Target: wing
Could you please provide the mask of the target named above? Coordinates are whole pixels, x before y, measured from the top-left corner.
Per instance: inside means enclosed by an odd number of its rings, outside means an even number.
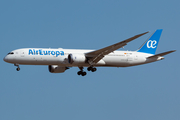
[[[93,65],[97,63],[99,61],[106,55],[124,46],[128,44],[127,43],[143,35],[148,33],[149,32],[144,32],[146,33],[139,34],[132,37],[123,41],[117,43],[101,49],[90,52],[85,54],[85,55],[88,59],[88,63],[91,65]]]

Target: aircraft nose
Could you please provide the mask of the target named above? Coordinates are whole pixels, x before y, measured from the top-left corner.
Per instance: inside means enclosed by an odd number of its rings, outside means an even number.
[[[8,57],[6,55],[3,60],[6,62],[8,62]]]

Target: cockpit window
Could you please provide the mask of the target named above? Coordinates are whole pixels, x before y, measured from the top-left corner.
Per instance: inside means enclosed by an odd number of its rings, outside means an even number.
[[[8,55],[10,54],[14,54],[14,52],[9,52]]]

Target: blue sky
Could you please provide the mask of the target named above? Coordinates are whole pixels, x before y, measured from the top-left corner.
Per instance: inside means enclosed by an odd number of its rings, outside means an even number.
[[[179,35],[180,31],[179,0],[153,0],[149,1],[135,0],[116,0],[112,1],[100,0],[78,0],[74,1],[58,0],[33,0],[29,1],[19,0],[0,0],[0,38],[1,42],[0,47],[1,68],[0,91],[0,120],[37,120],[41,119],[46,120],[52,119],[57,120],[61,119],[66,120],[113,120],[117,120],[121,119],[126,120],[180,120],[180,97],[179,93],[180,89],[179,54],[179,43],[180,45]],[[177,50],[176,52],[168,55],[162,61],[134,67],[124,68],[100,68],[94,73],[88,72],[86,77],[82,77],[77,75],[78,68],[72,68],[61,74],[53,74],[48,72],[48,66],[35,66],[21,65],[21,71],[17,72],[16,67],[3,61],[3,57],[9,52],[15,49],[32,47],[47,48],[60,48],[89,49],[98,49],[118,42],[143,32],[150,31],[150,33],[141,37],[125,46],[124,50],[137,50],[141,45],[156,29],[164,29],[158,46],[157,53],[164,52],[170,50]]]

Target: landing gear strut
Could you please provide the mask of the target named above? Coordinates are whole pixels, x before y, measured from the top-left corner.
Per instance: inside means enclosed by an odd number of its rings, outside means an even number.
[[[86,69],[89,71],[95,72],[97,69],[95,67],[91,66]]]
[[[19,71],[20,69],[19,64],[14,64],[14,66],[17,66],[16,70]]]
[[[80,71],[77,72],[78,76],[79,75],[85,76],[87,74],[84,70],[83,72],[83,67],[79,67]]]

